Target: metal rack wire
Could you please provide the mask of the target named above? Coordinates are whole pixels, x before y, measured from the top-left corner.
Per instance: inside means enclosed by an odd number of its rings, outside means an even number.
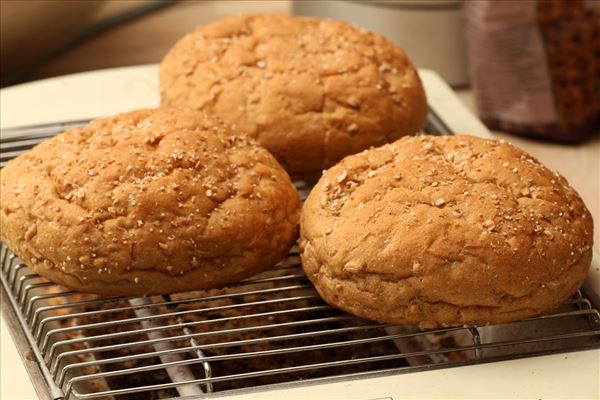
[[[4,244],[0,244],[0,253],[3,311],[23,350],[30,351],[39,380],[33,383],[50,398],[160,398],[230,392],[240,389],[262,390],[268,385],[284,385],[326,379],[357,379],[367,375],[389,373],[406,373],[427,368],[440,368],[511,358],[600,347],[600,312],[584,292],[579,292],[570,300],[550,314],[510,324],[448,328],[426,331],[412,327],[387,325],[356,318],[324,304],[303,274],[296,248],[274,268],[225,289],[140,298],[104,297],[73,292],[45,280],[34,273],[7,249]],[[2,140],[0,160],[2,164],[63,128],[81,125],[85,120],[59,125],[50,124],[19,132],[19,137]],[[443,123],[430,114],[429,130],[444,134]],[[299,184],[300,192],[306,195],[307,188]]]

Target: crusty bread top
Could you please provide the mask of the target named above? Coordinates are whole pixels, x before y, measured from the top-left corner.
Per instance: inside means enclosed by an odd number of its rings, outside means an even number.
[[[556,300],[546,297],[570,295],[584,279],[591,257],[593,223],[589,212],[580,197],[561,175],[550,171],[531,156],[503,141],[485,140],[469,136],[442,137],[419,136],[404,138],[391,144],[350,156],[324,173],[304,204],[301,223],[301,246],[310,248],[308,254],[314,280],[322,275],[356,281],[372,282],[376,279],[404,284],[393,294],[401,305],[413,301],[460,306],[502,307],[530,307],[533,311],[556,304]]]
[[[254,137],[277,157],[291,175],[298,176],[319,172],[345,156],[375,145],[380,145],[421,129],[425,119],[427,108],[424,91],[416,71],[402,50],[380,35],[357,28],[340,21],[272,15],[251,15],[224,19],[198,29],[180,40],[165,57],[160,68],[161,103],[168,106],[183,106],[206,110],[234,124],[241,130]]]
[[[42,143],[29,152],[9,162],[1,172],[2,197],[0,207],[2,238],[18,255],[44,275],[40,268],[55,268],[80,280],[110,283],[126,280],[136,284],[144,270],[161,272],[167,276],[181,276],[208,263],[226,266],[229,258],[243,259],[245,253],[285,252],[295,231],[299,212],[299,196],[286,173],[269,153],[249,138],[232,134],[228,125],[199,113],[185,110],[149,109],[121,114],[111,118],[99,119],[80,129],[72,129]],[[146,292],[165,291],[158,280]],[[286,243],[278,243],[275,234],[280,227]]]

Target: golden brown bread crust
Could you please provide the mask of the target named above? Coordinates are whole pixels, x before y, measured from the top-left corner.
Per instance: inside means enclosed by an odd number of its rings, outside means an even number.
[[[562,303],[579,288],[586,276],[592,257],[593,225],[590,213],[579,196],[558,173],[553,173],[531,156],[507,143],[465,136],[449,137],[418,136],[404,138],[391,144],[350,156],[326,172],[310,194],[304,205],[301,220],[301,255],[305,271],[323,298],[331,304],[354,314],[383,322],[419,324],[423,327],[505,322],[537,315]]]
[[[0,228],[2,240],[27,264],[42,276],[76,290],[111,295],[140,295],[166,293],[223,286],[271,266],[282,258],[296,239],[300,205],[299,197],[287,174],[270,154],[249,138],[233,135],[228,125],[198,113],[184,110],[147,109],[96,120],[85,127],[67,131],[35,147],[32,151],[9,162],[1,172]]]
[[[358,152],[371,146],[380,145],[420,130],[425,120],[427,109],[424,91],[416,71],[403,51],[382,36],[362,30],[339,21],[292,17],[280,15],[253,15],[228,18],[199,28],[179,41],[164,58],[159,69],[162,105],[190,107],[213,113],[255,138],[273,154],[293,177],[312,177],[334,164],[346,155]]]

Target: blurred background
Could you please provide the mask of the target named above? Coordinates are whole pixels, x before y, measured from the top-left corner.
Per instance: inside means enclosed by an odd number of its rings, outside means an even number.
[[[399,44],[418,67],[436,70],[454,89],[473,88],[473,101],[481,119],[490,127],[535,137],[565,142],[580,142],[598,130],[600,119],[600,0],[524,0],[520,1],[456,0],[289,1],[285,0],[258,1],[92,0],[81,1],[61,0],[1,0],[1,87],[38,79],[84,71],[130,65],[158,63],[176,40],[196,27],[227,16],[244,13],[280,13],[340,19],[382,34]]]
[[[159,62],[170,47],[182,36],[198,26],[230,15],[242,13],[291,13],[291,1],[181,1],[159,0],[87,0],[83,1],[63,0],[1,0],[1,20],[2,86],[50,77],[89,70]]]
[[[284,0],[254,1],[89,0],[85,1],[53,0],[3,1],[1,5],[2,86],[7,86],[25,81],[96,69],[158,62],[177,39],[198,26],[230,15],[244,13],[277,13],[318,16],[345,20],[383,34],[397,42],[420,67],[434,69],[441,73],[448,82],[456,86],[465,86],[468,82],[465,43],[460,13],[460,0],[396,1],[288,1]]]

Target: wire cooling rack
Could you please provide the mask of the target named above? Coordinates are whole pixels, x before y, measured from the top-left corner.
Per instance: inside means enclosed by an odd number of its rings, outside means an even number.
[[[330,307],[321,300],[303,273],[296,248],[281,262],[269,270],[224,289],[141,298],[103,297],[73,292],[47,281],[34,273],[1,243],[0,252],[3,311],[18,347],[26,356],[26,364],[38,393],[47,398],[100,398],[135,399],[225,395],[242,391],[259,391],[288,385],[309,384],[332,379],[358,379],[365,376],[402,373],[600,347],[600,316],[593,292],[578,291],[573,298],[547,315],[503,325],[461,327],[422,331],[415,327],[382,324],[357,318]],[[0,165],[63,129],[83,125],[86,121],[72,121],[3,131],[13,137],[1,141]],[[448,134],[442,121],[430,112],[427,130],[439,134]],[[309,189],[299,183],[300,193],[305,197]]]

